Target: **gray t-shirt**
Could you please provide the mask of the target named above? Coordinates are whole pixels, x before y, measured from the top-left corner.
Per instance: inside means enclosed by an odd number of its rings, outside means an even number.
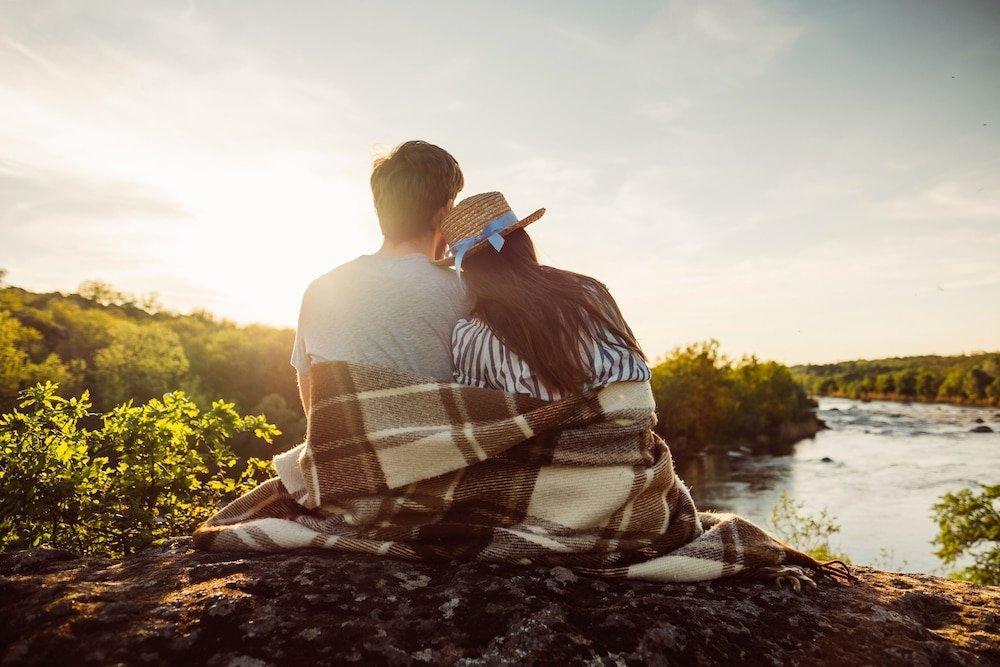
[[[471,306],[453,271],[433,265],[422,253],[400,256],[365,255],[336,268],[311,282],[303,297],[291,362],[301,375],[307,373],[311,362],[329,360],[342,360],[394,368],[442,380],[452,380],[451,334],[456,321],[468,315]]]

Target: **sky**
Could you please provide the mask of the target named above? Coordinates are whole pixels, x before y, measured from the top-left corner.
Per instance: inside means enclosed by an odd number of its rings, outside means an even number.
[[[790,363],[1000,349],[1000,2],[628,2],[184,2],[0,0],[0,266],[8,269],[7,282],[30,289],[72,291],[82,280],[99,279],[136,294],[155,293],[172,310],[207,309],[237,321],[294,326],[301,294],[311,279],[381,244],[368,183],[373,158],[407,139],[422,138],[447,148],[464,168],[467,195],[499,189],[522,216],[542,206],[548,213],[530,229],[545,263],[595,276],[607,284],[652,359],[677,346],[715,337],[729,355],[753,354]]]

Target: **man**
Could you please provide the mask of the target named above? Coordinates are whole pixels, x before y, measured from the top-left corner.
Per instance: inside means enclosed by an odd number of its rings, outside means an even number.
[[[382,247],[373,255],[364,255],[338,267],[311,282],[303,297],[291,362],[296,369],[303,406],[308,414],[310,395],[309,369],[312,361],[343,360],[398,369],[438,379],[452,379],[451,334],[456,321],[469,313],[469,303],[452,270],[431,264],[443,246],[439,226],[465,182],[457,161],[444,149],[423,141],[408,141],[375,161],[370,184],[383,239]]]

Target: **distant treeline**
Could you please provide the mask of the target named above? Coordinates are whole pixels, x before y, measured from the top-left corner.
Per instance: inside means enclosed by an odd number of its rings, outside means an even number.
[[[58,383],[61,396],[77,396],[87,389],[95,409],[103,413],[129,400],[139,404],[179,388],[204,410],[216,399],[231,401],[242,414],[263,414],[283,432],[276,440],[277,447],[288,447],[303,438],[305,422],[298,397],[294,371],[289,363],[294,331],[260,325],[240,326],[202,311],[184,315],[163,311],[155,299],[130,296],[100,282],[86,282],[73,294],[35,293],[15,287],[0,287],[0,414],[13,408],[19,391],[46,380]],[[675,349],[655,365],[652,382],[659,420],[657,428],[677,451],[708,446],[748,445],[760,446],[791,442],[816,431],[809,398],[786,366],[749,357],[734,363],[719,354],[717,342],[711,341]],[[265,451],[261,443],[248,437],[232,446],[243,456],[270,456],[275,449]]]
[[[794,366],[791,370],[809,393],[814,395],[911,401],[944,402],[975,405],[1000,405],[1000,351],[956,356],[923,356],[851,361],[828,364]]]

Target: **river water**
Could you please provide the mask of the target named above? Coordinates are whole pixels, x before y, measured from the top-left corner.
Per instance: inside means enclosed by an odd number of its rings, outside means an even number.
[[[904,404],[878,401],[866,402],[833,398],[820,398],[818,414],[830,428],[795,445],[791,454],[754,456],[739,454],[714,454],[678,462],[678,471],[691,489],[699,508],[736,512],[764,526],[781,491],[805,505],[805,512],[812,514],[826,508],[842,528],[831,540],[832,549],[848,555],[854,562],[889,569],[943,574],[947,571],[933,553],[931,541],[938,531],[931,515],[931,506],[942,494],[980,483],[1000,484],[1000,409],[931,404]],[[993,433],[971,433],[974,426],[989,425]]]

